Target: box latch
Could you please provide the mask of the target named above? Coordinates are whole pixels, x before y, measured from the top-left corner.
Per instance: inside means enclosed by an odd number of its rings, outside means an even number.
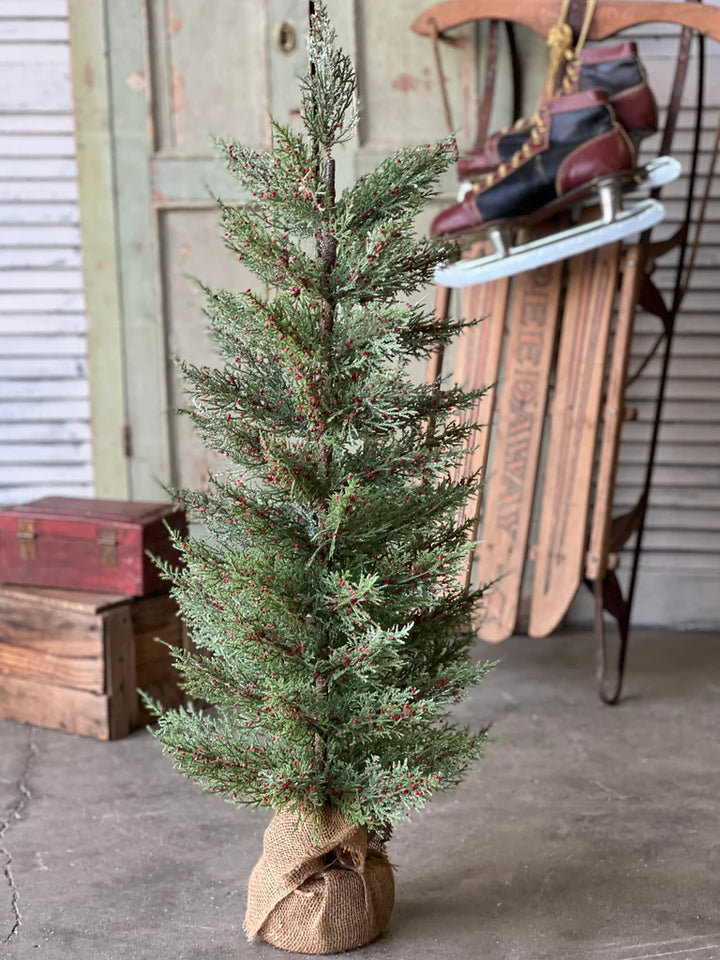
[[[17,535],[19,550],[19,555],[21,560],[33,560],[36,556],[36,539],[35,520],[32,518],[19,518]]]
[[[117,545],[118,541],[116,528],[107,526],[98,527],[98,542],[100,549],[100,561],[103,566],[113,566],[117,564]]]

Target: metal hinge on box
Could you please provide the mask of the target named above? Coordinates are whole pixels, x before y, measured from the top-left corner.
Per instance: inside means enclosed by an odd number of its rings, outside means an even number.
[[[98,527],[98,537],[97,541],[100,547],[100,561],[103,566],[112,566],[117,564],[117,531],[115,527],[108,526]]]
[[[26,518],[20,518],[18,521],[18,530],[17,535],[19,551],[19,556],[21,560],[31,560],[35,558],[36,554],[36,536],[35,523],[34,519]]]

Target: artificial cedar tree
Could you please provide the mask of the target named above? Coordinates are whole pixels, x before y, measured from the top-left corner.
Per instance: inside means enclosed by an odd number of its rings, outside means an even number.
[[[438,260],[455,252],[442,242],[416,236],[413,219],[435,192],[438,178],[454,160],[450,142],[402,149],[338,196],[332,148],[350,138],[356,122],[354,73],[318,3],[308,38],[310,71],[301,81],[303,134],[273,122],[274,150],[260,153],[234,142],[219,142],[226,164],[255,200],[240,209],[220,204],[226,244],[274,293],[205,291],[211,334],[223,358],[217,369],[181,363],[192,403],[189,413],[207,446],[229,458],[228,471],[211,476],[208,492],[182,491],[179,499],[206,525],[207,537],[176,540],[186,564],[181,570],[164,567],[199,652],[173,652],[191,697],[214,705],[213,710],[155,708],[156,735],[180,772],[233,802],[309,813],[329,804],[353,824],[381,833],[437,790],[455,786],[481,751],[488,733],[458,728],[449,709],[489,668],[468,659],[473,634],[469,619],[482,591],[463,587],[458,575],[468,554],[468,525],[455,519],[478,481],[452,479],[476,429],[463,416],[482,394],[440,384],[418,385],[408,376],[409,363],[452,339],[466,323],[435,318],[422,303],[404,300],[426,285]]]

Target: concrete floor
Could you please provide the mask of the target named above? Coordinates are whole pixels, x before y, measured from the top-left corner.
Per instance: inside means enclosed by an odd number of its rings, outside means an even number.
[[[720,634],[665,634],[637,631],[632,640],[626,696],[619,708],[602,707],[594,694],[592,641],[588,633],[567,632],[543,641],[517,638],[480,654],[502,657],[502,663],[462,708],[463,719],[474,723],[494,718],[496,739],[485,759],[459,789],[440,797],[396,832],[389,853],[397,868],[397,905],[387,934],[359,955],[371,960],[430,960],[452,958],[495,960],[686,960],[720,959]],[[245,943],[242,933],[246,880],[260,852],[267,811],[238,811],[177,776],[144,730],[111,745],[0,721],[0,890],[0,956],[15,960],[166,960],[267,960],[284,955],[266,945]]]

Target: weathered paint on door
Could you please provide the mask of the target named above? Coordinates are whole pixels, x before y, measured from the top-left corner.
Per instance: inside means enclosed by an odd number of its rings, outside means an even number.
[[[116,276],[89,277],[99,338],[90,363],[109,371],[93,391],[97,422],[107,420],[113,432],[106,456],[110,471],[96,463],[99,490],[139,499],[164,497],[163,484],[203,486],[210,465],[206,449],[197,441],[186,419],[175,414],[185,401],[172,358],[175,354],[201,364],[213,355],[206,338],[201,298],[193,277],[213,286],[242,290],[256,282],[223,247],[214,196],[240,203],[248,200],[215,158],[210,136],[230,136],[261,149],[270,146],[269,113],[284,122],[298,123],[298,78],[306,69],[307,0],[215,0],[211,7],[189,0],[104,0],[102,7],[108,57],[105,113],[110,120],[109,143],[99,144],[101,129],[84,139],[83,189],[96,197],[98,184],[112,209],[99,214],[97,199],[88,212],[90,228],[113,236]],[[409,30],[423,0],[397,0],[392,4],[339,1],[328,4],[342,43],[358,66],[363,118],[358,134],[339,159],[339,178],[346,183],[398,146],[447,134],[430,45]],[[81,105],[98,98],[96,73],[89,78],[85,59],[101,61],[97,0],[70,0],[76,53],[76,94]],[[474,88],[477,63],[475,31],[459,32],[460,44],[443,49],[456,122],[471,133],[474,97],[463,96],[462,86]],[[102,305],[116,281],[114,292],[120,304],[119,326],[102,316]],[[113,166],[113,190],[102,175],[109,147]],[[122,355],[122,372],[110,369],[106,349]],[[117,470],[118,445],[123,444],[128,479]],[[123,430],[118,423],[118,404],[123,403]],[[95,241],[86,230],[85,243]]]

